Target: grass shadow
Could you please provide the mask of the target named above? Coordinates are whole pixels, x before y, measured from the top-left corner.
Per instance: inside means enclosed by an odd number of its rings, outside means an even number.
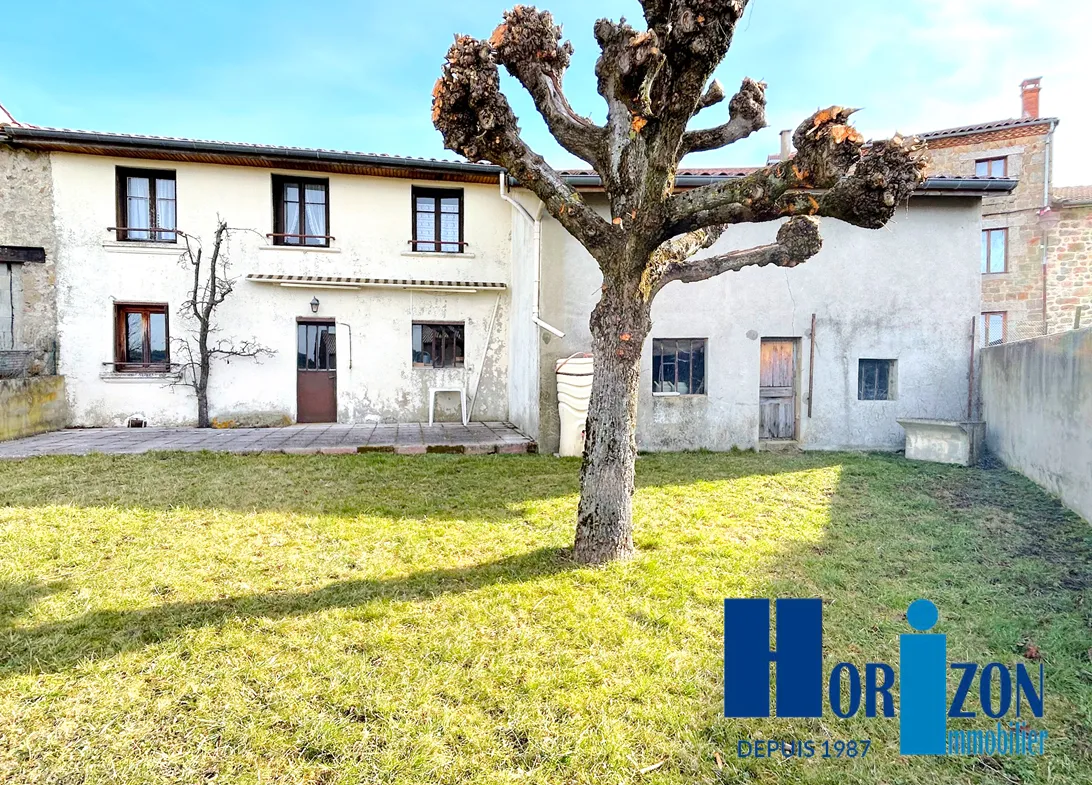
[[[96,660],[152,645],[190,629],[215,626],[239,618],[281,619],[321,612],[329,609],[359,607],[382,599],[403,602],[426,601],[442,595],[470,592],[493,585],[528,582],[578,568],[567,548],[540,548],[530,552],[468,567],[448,568],[425,571],[391,579],[357,579],[336,581],[308,591],[258,593],[205,601],[169,603],[135,610],[97,609],[70,619],[27,627],[10,626],[0,649],[0,674],[15,672],[57,672],[85,660]],[[0,607],[25,611],[37,594],[26,586],[0,588]]]

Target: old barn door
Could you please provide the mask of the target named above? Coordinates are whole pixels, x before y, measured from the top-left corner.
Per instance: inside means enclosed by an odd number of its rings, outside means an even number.
[[[335,327],[333,322],[308,321],[297,323],[297,423],[336,422],[337,416],[336,389],[336,360]]]
[[[794,439],[796,435],[796,341],[789,339],[763,339],[761,343],[760,390],[760,439]]]

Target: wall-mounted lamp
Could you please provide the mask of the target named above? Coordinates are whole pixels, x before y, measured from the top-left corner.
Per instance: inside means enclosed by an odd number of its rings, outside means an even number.
[[[319,309],[320,303],[319,299],[316,297],[312,297],[314,298],[310,301],[310,305],[312,313],[317,313]]]

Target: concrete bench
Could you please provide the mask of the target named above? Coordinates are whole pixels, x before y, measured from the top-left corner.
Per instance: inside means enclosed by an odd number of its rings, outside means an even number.
[[[971,466],[976,465],[980,459],[985,430],[985,422],[925,419],[896,419],[906,432],[905,455],[908,459]]]

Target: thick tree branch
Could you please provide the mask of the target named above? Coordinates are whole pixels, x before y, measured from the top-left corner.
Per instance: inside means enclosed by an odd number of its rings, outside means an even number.
[[[544,202],[548,211],[597,259],[602,260],[622,240],[622,231],[599,216],[565,180],[520,138],[518,122],[499,86],[499,75],[491,43],[467,36],[458,36],[448,53],[441,76],[434,89],[432,118],[435,126],[441,133],[446,147],[472,161],[488,161],[506,169]]]
[[[739,270],[749,266],[763,266],[772,264],[783,267],[795,267],[818,253],[822,245],[817,218],[799,216],[789,220],[779,228],[776,243],[696,259],[692,258],[665,262],[652,282],[654,292],[672,281],[693,282],[706,280],[726,272]],[[719,237],[723,227],[716,227],[709,236]],[[709,247],[700,243],[698,247]]]
[[[606,131],[572,109],[562,90],[563,75],[569,64],[572,48],[568,41],[560,45],[561,28],[554,24],[551,13],[527,6],[517,6],[504,14],[504,22],[496,28],[489,42],[494,48],[496,60],[528,90],[551,133],[566,150],[594,166],[598,163],[605,149]]]
[[[682,142],[681,155],[691,152],[697,152],[721,148],[747,137],[752,133],[766,127],[765,106],[765,84],[746,78],[737,94],[729,102],[729,121],[713,128],[688,131],[684,136]],[[699,108],[705,107],[705,95]]]
[[[662,239],[716,224],[774,220],[793,215],[817,215],[836,218],[864,228],[880,228],[890,219],[897,204],[905,201],[924,178],[923,144],[919,140],[899,137],[873,143],[862,151],[863,137],[846,122],[853,110],[833,107],[818,112],[799,126],[793,138],[798,151],[795,157],[742,178],[716,183],[672,196],[666,203]]]

